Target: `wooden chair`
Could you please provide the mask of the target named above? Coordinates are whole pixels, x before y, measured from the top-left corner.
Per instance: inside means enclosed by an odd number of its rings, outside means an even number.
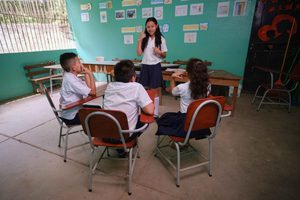
[[[58,147],[61,147],[61,140],[64,136],[65,137],[64,162],[66,162],[67,158],[67,151],[76,147],[82,146],[83,145],[88,144],[87,142],[77,145],[70,147],[68,147],[68,136],[75,133],[79,133],[82,132],[81,124],[73,125],[66,125],[60,117],[60,113],[62,112],[62,109],[56,109],[49,92],[47,88],[45,86],[43,87],[44,93],[47,99],[56,118],[60,126],[60,130],[59,137]],[[63,133],[63,129],[66,129],[65,133]],[[73,129],[78,129],[73,131],[72,131]]]
[[[259,111],[263,103],[264,104],[271,104],[284,105],[288,106],[288,112],[290,112],[291,108],[291,93],[296,90],[299,84],[300,78],[300,63],[296,64],[291,74],[283,74],[288,77],[286,81],[283,83],[279,82],[279,83],[274,81],[274,74],[280,74],[280,72],[278,71],[268,69],[260,67],[256,67],[256,68],[264,71],[270,74],[270,82],[268,83],[264,83],[260,84],[257,88],[254,96],[252,100],[253,104],[257,98],[261,99],[259,104],[256,110]],[[261,94],[259,93],[262,92]]]
[[[139,149],[138,148],[138,137],[130,139],[129,134],[134,133],[145,131],[148,126],[147,122],[141,128],[133,130],[128,130],[128,123],[127,119],[126,114],[120,111],[112,110],[86,108],[79,110],[79,114],[82,125],[85,132],[88,135],[91,148],[91,152],[89,174],[89,191],[92,191],[92,174],[94,174],[97,167],[100,162],[104,157],[104,156],[107,151],[107,157],[110,158],[109,152],[109,148],[121,148],[128,153],[128,194],[131,195],[131,184],[133,172]],[[105,147],[98,161],[94,163],[95,150],[99,147]],[[115,141],[121,141],[119,142],[113,142]]]
[[[225,97],[218,96],[216,97],[212,97],[196,100],[189,105],[185,119],[184,130],[186,133],[185,137],[165,136],[161,139],[162,136],[157,136],[157,142],[156,151],[155,155],[159,155],[163,159],[167,161],[176,171],[176,175],[177,179],[176,184],[178,188],[180,185],[180,172],[181,172],[198,167],[205,165],[209,165],[209,176],[213,175],[212,174],[212,141],[215,137],[220,123],[225,102]],[[209,147],[208,152],[208,158],[201,156],[206,159],[204,162],[198,163],[181,169],[181,154],[186,153],[180,150],[180,148],[188,146],[188,150],[190,149],[195,151],[195,148],[188,142],[192,139],[207,139]],[[171,146],[169,144],[174,144],[176,149],[177,155],[177,164],[174,164],[171,159],[168,155],[163,149]],[[169,138],[169,142],[167,145],[163,142],[165,138]],[[193,133],[191,131],[198,131],[202,130],[201,132]],[[228,114],[225,115],[228,116]]]

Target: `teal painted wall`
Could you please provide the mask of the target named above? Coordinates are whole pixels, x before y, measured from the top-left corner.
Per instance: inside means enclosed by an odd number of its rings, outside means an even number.
[[[242,76],[244,71],[245,63],[250,35],[252,21],[256,0],[248,0],[246,15],[233,17],[233,10],[234,0],[230,0],[230,9],[229,16],[224,18],[216,18],[218,0],[211,0],[207,1],[193,0],[185,1],[173,0],[173,4],[168,4],[150,5],[150,0],[143,0],[141,6],[122,7],[121,0],[116,0],[112,1],[112,9],[99,9],[99,2],[107,2],[107,0],[95,0],[91,1],[85,0],[81,0],[75,1],[67,0],[68,15],[76,38],[78,54],[86,61],[94,61],[96,56],[104,56],[106,61],[115,58],[127,58],[129,59],[138,58],[136,54],[136,46],[139,33],[126,33],[134,35],[134,45],[125,45],[123,41],[123,33],[121,33],[121,27],[125,27],[144,26],[145,20],[141,18],[142,7],[156,7],[163,6],[164,12],[163,20],[158,20],[160,25],[169,24],[169,32],[163,33],[167,41],[168,51],[166,61],[173,61],[179,59],[185,60],[192,57],[196,57],[214,62],[211,68],[218,69],[223,69]],[[208,31],[197,31],[197,43],[193,44],[185,44],[183,39],[184,37],[183,25],[188,24],[196,24],[208,22]],[[204,11],[203,15],[175,17],[175,5],[189,5],[193,3],[204,3]],[[124,10],[136,7],[137,13],[137,19],[115,20],[114,16],[115,10]],[[100,11],[107,10],[108,23],[100,23]],[[80,4],[91,3],[92,9],[88,11],[80,11]],[[89,22],[81,22],[81,13],[88,12],[90,18]]]
[[[76,50],[72,49],[70,50],[46,51],[37,52],[21,53],[4,54],[0,54],[0,67],[1,71],[0,76],[0,101],[2,101],[13,98],[26,95],[31,94],[33,90],[31,83],[25,75],[25,71],[23,67],[27,65],[40,63],[48,61],[55,61],[57,64],[59,61],[59,55],[65,52],[70,52],[68,51],[76,52]]]

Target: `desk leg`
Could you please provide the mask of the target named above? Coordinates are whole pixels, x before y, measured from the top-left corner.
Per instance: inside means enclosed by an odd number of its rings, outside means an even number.
[[[238,91],[238,87],[234,87],[234,88],[232,96],[232,113],[231,115],[233,118],[234,114],[235,106],[237,98]]]
[[[52,73],[52,69],[50,67],[49,71],[50,79],[50,93],[52,96],[52,77],[51,79]]]

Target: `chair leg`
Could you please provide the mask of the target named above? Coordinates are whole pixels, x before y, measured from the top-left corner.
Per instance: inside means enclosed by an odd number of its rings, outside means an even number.
[[[64,158],[64,162],[66,162],[67,158],[68,143],[68,139],[69,131],[71,130],[69,127],[67,131],[66,131],[65,146]]]
[[[256,110],[259,111],[262,104],[267,94],[270,90],[269,89],[265,91],[264,95],[263,95],[261,100]]]
[[[177,152],[177,169],[176,167],[177,175],[177,181],[176,186],[179,187],[180,187],[180,149],[178,143],[175,142],[174,144],[175,144]]]
[[[155,158],[156,157],[158,153],[158,150],[157,150],[159,147],[160,140],[160,136],[158,134],[157,138],[157,142],[154,154]]]
[[[60,129],[60,133],[59,138],[58,147],[61,147],[61,143],[62,131],[63,127],[61,125]]]
[[[131,189],[132,173],[132,156],[133,148],[131,148],[129,152],[128,163],[129,161],[128,168],[128,195],[131,195],[132,192]]]
[[[93,149],[91,152],[90,162],[89,173],[89,174],[88,186],[89,192],[92,192],[92,179],[93,165],[94,151]]]
[[[211,178],[212,174],[212,143],[211,139],[208,139],[209,147],[209,175]]]
[[[258,88],[257,88],[251,103],[253,104],[257,96],[258,92],[262,85],[259,85]]]

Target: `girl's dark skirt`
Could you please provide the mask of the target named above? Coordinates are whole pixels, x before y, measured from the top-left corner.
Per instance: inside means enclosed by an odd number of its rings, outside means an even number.
[[[163,86],[163,82],[161,65],[159,62],[158,64],[152,65],[148,65],[142,64],[141,73],[140,72],[139,83],[141,84],[145,87],[152,88],[158,88]]]
[[[156,135],[164,135],[180,137],[185,138],[187,133],[184,129],[185,120],[186,116],[186,113],[182,113],[178,112],[178,113],[169,112],[164,114],[157,120],[158,129],[156,133]],[[207,129],[203,129],[195,131],[191,131],[190,138],[202,139],[211,134],[211,132],[209,128]]]

